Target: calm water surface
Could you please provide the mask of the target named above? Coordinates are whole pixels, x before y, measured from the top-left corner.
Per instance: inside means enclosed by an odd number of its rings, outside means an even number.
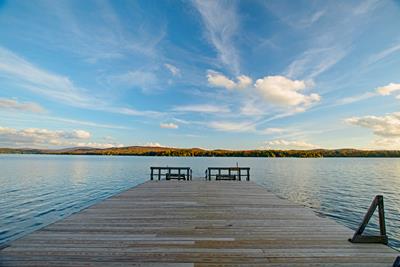
[[[240,166],[251,166],[251,179],[280,196],[312,208],[317,212],[324,214],[353,229],[357,227],[375,195],[384,194],[387,228],[391,246],[400,249],[400,159],[371,159],[349,158],[319,159],[271,158],[184,158],[162,157],[126,157],[80,156],[22,155],[0,155],[0,244],[13,240],[82,209],[110,196],[143,182],[149,179],[149,166],[190,166],[193,170],[193,176],[204,176],[204,170],[209,166],[235,166],[237,161]],[[367,231],[373,232],[377,222],[376,215]]]

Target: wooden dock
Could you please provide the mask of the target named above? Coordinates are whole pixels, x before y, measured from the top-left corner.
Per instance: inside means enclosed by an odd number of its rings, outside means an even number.
[[[394,250],[382,244],[352,244],[347,239],[353,235],[352,231],[328,218],[320,217],[310,209],[279,198],[262,187],[252,182],[224,181],[148,181],[147,182],[110,198],[73,215],[41,229],[13,242],[7,247],[0,251],[0,266],[276,266],[304,267],[309,266],[334,266],[391,267],[398,253]]]

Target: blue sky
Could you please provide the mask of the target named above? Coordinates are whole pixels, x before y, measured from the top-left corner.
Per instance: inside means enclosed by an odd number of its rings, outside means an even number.
[[[0,147],[58,147],[87,146],[100,147],[138,145],[240,149],[278,148],[283,149],[339,148],[350,147],[364,149],[400,149],[400,113],[398,108],[400,99],[400,1],[357,1],[121,1],[0,1]]]

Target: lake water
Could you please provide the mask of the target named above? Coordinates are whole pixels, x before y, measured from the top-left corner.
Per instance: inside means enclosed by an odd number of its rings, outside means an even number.
[[[391,246],[400,249],[400,159],[346,158],[307,159],[293,158],[203,158],[147,157],[65,156],[43,155],[0,155],[0,244],[13,240],[82,209],[110,196],[148,180],[150,166],[192,166],[194,177],[204,176],[204,170],[209,166],[232,166],[238,165],[251,167],[251,180],[260,184],[280,196],[312,208],[317,212],[324,214],[353,229],[357,228],[375,195],[384,194],[387,229]],[[374,216],[368,231],[373,232],[377,225],[377,216]]]

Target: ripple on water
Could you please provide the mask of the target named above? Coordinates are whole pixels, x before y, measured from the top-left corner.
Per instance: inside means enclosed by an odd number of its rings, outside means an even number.
[[[7,242],[80,210],[101,200],[131,187],[148,179],[149,167],[153,165],[187,165],[192,167],[194,174],[202,175],[206,166],[219,166],[246,165],[251,168],[252,179],[276,194],[297,203],[311,207],[349,227],[356,229],[376,194],[384,194],[388,231],[391,244],[400,249],[400,172],[400,159],[292,159],[238,158],[194,158],[126,157],[67,156],[15,155],[0,155],[0,196],[0,243]]]

